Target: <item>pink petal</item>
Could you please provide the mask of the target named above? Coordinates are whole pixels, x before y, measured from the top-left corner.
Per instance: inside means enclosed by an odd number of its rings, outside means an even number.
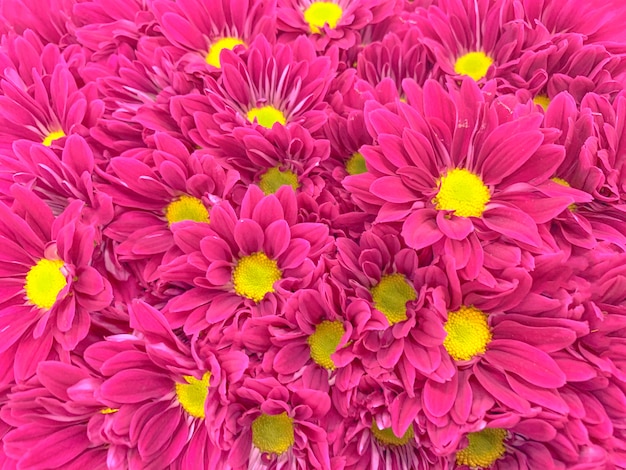
[[[127,403],[137,403],[166,395],[174,390],[174,381],[165,374],[145,370],[135,369],[128,369],[119,372],[104,382],[101,387],[100,394],[103,399],[122,404]]]
[[[493,205],[484,212],[483,217],[484,222],[487,227],[510,238],[523,242],[532,246],[538,246],[542,243],[534,220],[529,216],[517,209],[501,205]]]
[[[437,211],[436,223],[439,229],[446,236],[455,240],[463,240],[474,230],[474,226],[470,218],[460,217],[450,214],[448,214],[444,211]]]
[[[420,209],[408,216],[403,225],[401,234],[408,246],[415,249],[421,249],[432,245],[442,238],[443,234],[439,229],[436,222],[436,211],[431,209]]]

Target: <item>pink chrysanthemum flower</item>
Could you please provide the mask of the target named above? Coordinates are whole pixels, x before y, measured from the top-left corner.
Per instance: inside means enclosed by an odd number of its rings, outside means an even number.
[[[134,302],[130,308],[130,326],[136,330],[134,334],[109,337],[107,341],[92,344],[85,352],[85,360],[103,375],[103,382],[95,391],[96,398],[106,405],[108,418],[100,433],[109,445],[107,463],[112,468],[174,469],[198,468],[207,470],[217,468],[225,461],[225,454],[214,444],[225,430],[225,422],[231,419],[224,411],[228,408],[227,389],[239,380],[248,363],[246,354],[234,350],[212,353],[205,348],[203,355],[196,354],[176,337],[160,312],[142,302]]]
[[[232,168],[238,171],[244,184],[257,184],[266,195],[275,193],[281,186],[290,186],[298,193],[303,192],[317,198],[324,185],[318,166],[328,158],[330,150],[328,140],[314,139],[302,126],[279,127],[265,135],[256,129],[244,127],[234,129],[232,138],[221,139],[219,135],[214,138],[216,146],[209,152],[225,167]]]
[[[265,196],[260,188],[254,185],[249,187],[238,215],[227,201],[216,204],[212,209],[210,225],[198,224],[194,226],[182,224],[172,227],[177,246],[185,253],[160,269],[160,278],[190,286],[189,290],[171,299],[166,306],[166,313],[173,327],[183,326],[187,334],[199,332],[210,325],[219,325],[244,307],[260,314],[276,314],[279,303],[287,298],[293,290],[306,287],[311,282],[320,256],[331,248],[332,240],[328,234],[328,227],[320,223],[298,223],[296,195],[290,187],[282,187],[274,194]]]
[[[197,0],[189,0],[175,3],[159,0],[152,4],[161,32],[173,46],[166,47],[187,72],[205,71],[208,65],[210,71],[221,69],[221,50],[242,51],[249,47],[256,37],[261,35],[271,41],[275,34],[275,0],[221,0],[217,1]]]
[[[324,423],[329,432],[329,442],[331,446],[331,459],[345,462],[343,467],[347,470],[355,470],[366,468],[381,470],[389,468],[400,470],[443,470],[445,461],[433,453],[427,438],[416,424],[411,423],[404,431],[398,431],[398,423],[393,416],[400,409],[404,412],[419,407],[419,400],[413,400],[402,405],[392,391],[397,388],[393,380],[387,381],[375,379],[364,371],[357,361],[339,373],[332,392],[334,409],[324,418]]]
[[[314,289],[303,289],[296,292],[286,303],[283,309],[284,315],[278,316],[251,318],[246,320],[241,335],[242,342],[249,350],[263,354],[262,363],[277,372],[281,383],[285,384],[300,379],[307,383],[316,383],[318,389],[328,392],[330,383],[334,382],[336,366],[332,358],[335,352],[344,347],[351,338],[357,338],[369,316],[369,310],[366,303],[357,301],[348,304],[346,296],[341,287],[328,278],[323,278]]]
[[[435,78],[444,80],[448,77],[458,79],[467,75],[476,81],[498,77],[515,66],[524,51],[536,51],[549,46],[551,36],[542,24],[530,26],[516,19],[509,2],[505,0],[482,1],[472,0],[450,0],[425,9],[419,9],[410,17],[422,34],[422,41],[433,54],[434,64],[431,74]]]
[[[223,169],[211,156],[197,152],[190,154],[183,144],[166,133],[159,133],[154,135],[156,150],[146,149],[143,160],[125,154],[110,160],[108,171],[99,173],[105,182],[99,184],[97,188],[110,196],[117,207],[115,219],[105,229],[106,236],[119,243],[115,250],[121,261],[137,261],[148,262],[143,271],[146,280],[154,280],[156,270],[163,260],[163,255],[174,248],[172,226],[182,221],[190,221],[208,224],[211,218],[210,213],[212,206],[228,196],[239,179],[239,174],[235,171]],[[178,255],[178,251],[174,250],[171,255]]]
[[[360,0],[356,1],[338,0],[331,1],[313,0],[279,0],[277,9],[279,37],[279,41],[291,42],[301,35],[308,34],[310,39],[318,50],[325,50],[330,46],[336,46],[342,49],[348,49],[357,44],[361,38],[360,32],[365,26],[378,24],[398,11],[398,3],[393,0]]]
[[[74,469],[87,468],[101,470],[107,469],[107,449],[105,441],[97,434],[97,430],[105,426],[110,411],[94,397],[94,391],[101,381],[93,372],[76,360],[72,365],[58,361],[46,361],[39,363],[36,375],[24,383],[13,387],[6,404],[1,409],[1,419],[12,427],[7,434],[2,437],[4,452],[16,462],[16,467],[2,467],[6,468],[25,468]]]
[[[536,250],[544,243],[537,227],[558,215],[571,204],[589,199],[585,193],[577,192],[578,197],[573,197],[571,187],[545,195],[537,186],[550,178],[563,160],[565,149],[553,143],[559,134],[556,130],[540,127],[544,117],[527,106],[508,106],[498,99],[490,100],[471,79],[465,79],[459,91],[449,94],[436,82],[428,80],[422,90],[408,80],[404,82],[409,104],[396,101],[396,112],[373,102],[367,102],[365,108],[366,124],[378,145],[363,147],[361,151],[365,158],[368,172],[346,178],[343,184],[365,208],[375,213],[376,221],[401,225],[401,233],[408,246],[417,249],[437,244],[439,250],[455,257],[458,268],[468,280],[475,278],[482,268],[484,260],[483,240],[499,239],[506,245],[517,245],[525,249]],[[529,199],[537,199],[537,205],[528,212],[516,205]]]
[[[559,392],[577,366],[577,362],[565,360],[558,352],[567,350],[590,331],[585,321],[564,317],[557,312],[541,316],[529,314],[528,308],[540,309],[549,301],[537,292],[530,293],[531,286],[530,277],[522,268],[508,271],[509,279],[503,279],[502,286],[509,289],[499,293],[477,282],[467,283],[459,286],[463,294],[459,297],[450,292],[450,298],[436,304],[443,318],[446,335],[443,345],[458,371],[450,380],[443,382],[428,379],[423,389],[422,398],[424,414],[435,427],[449,432],[430,433],[436,446],[446,446],[455,432],[467,423],[473,401],[472,396],[483,395],[509,412],[524,416],[538,409],[557,416],[565,417],[569,411],[569,404]],[[551,303],[563,302],[556,299]]]
[[[8,69],[3,71],[0,87],[0,124],[2,128],[0,132],[0,148],[9,151],[13,142],[19,139],[37,142],[46,146],[62,145],[64,136],[75,133],[88,137],[90,128],[94,127],[103,110],[103,103],[96,96],[95,84],[92,83],[79,88],[77,81],[64,61],[60,61],[53,70],[43,74],[36,70]],[[23,80],[20,73],[28,73],[28,78]],[[33,85],[26,85],[31,80]]]
[[[237,425],[240,431],[232,444],[228,457],[229,464],[235,469],[264,470],[304,470],[311,468],[331,470],[326,431],[320,426],[322,418],[330,411],[331,403],[328,394],[305,386],[295,387],[285,386],[273,377],[247,377],[235,392],[236,400],[230,412],[237,415]]]
[[[11,208],[0,202],[0,234],[2,250],[2,262],[1,283],[4,294],[0,306],[0,333],[3,355],[0,365],[4,385],[14,376],[17,381],[24,381],[33,374],[39,362],[48,358],[53,350],[71,351],[88,333],[90,325],[90,313],[103,309],[111,303],[112,293],[110,283],[91,265],[97,240],[96,228],[81,221],[83,203],[75,200],[56,219],[47,205],[33,193],[17,185],[13,189],[14,202]]]
[[[293,43],[272,45],[264,37],[258,36],[241,57],[226,49],[221,54],[222,73],[218,79],[209,76],[205,77],[206,84],[205,95],[193,94],[172,98],[171,112],[183,131],[199,146],[213,147],[212,137],[230,135],[235,128],[243,126],[253,126],[265,132],[276,125],[288,126],[298,124],[313,132],[321,127],[327,119],[325,96],[335,72],[336,60],[328,56],[318,57],[312,45],[303,37],[296,39]]]

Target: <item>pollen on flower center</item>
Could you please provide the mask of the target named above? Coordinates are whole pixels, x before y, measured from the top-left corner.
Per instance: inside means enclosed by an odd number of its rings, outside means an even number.
[[[473,307],[462,306],[459,310],[448,313],[448,319],[444,325],[444,328],[447,334],[443,344],[450,356],[456,360],[468,360],[477,355],[485,352],[487,345],[491,342],[492,336],[487,320],[487,315],[483,312]]]
[[[209,221],[209,214],[207,209],[199,198],[186,195],[183,195],[170,203],[165,209],[165,216],[169,224],[170,225],[174,223],[186,220],[208,223]]]
[[[327,369],[331,370],[335,370],[335,365],[330,356],[336,351],[342,337],[346,333],[341,321],[324,321],[316,326],[315,332],[308,337],[307,341],[310,347],[310,351],[311,357],[315,363]]]
[[[493,59],[481,51],[475,51],[463,55],[456,60],[454,68],[455,72],[460,75],[467,75],[477,81],[484,77],[486,75],[489,68],[493,64]]]
[[[356,151],[347,162],[346,167],[347,172],[351,175],[355,175],[360,174],[367,172],[366,161],[362,154]]]
[[[286,122],[286,118],[280,110],[272,106],[268,105],[266,106],[253,108],[248,111],[247,116],[248,120],[253,123],[256,118],[258,124],[266,128],[271,129],[274,124],[277,122],[285,126]]]
[[[207,397],[211,373],[207,370],[200,381],[192,376],[184,376],[183,378],[188,383],[176,383],[175,388],[177,399],[185,411],[195,418],[205,419],[205,404]]]
[[[46,146],[51,146],[52,142],[58,139],[65,137],[66,135],[63,130],[57,130],[59,131],[54,131],[49,133],[44,139],[41,143]]]
[[[465,169],[456,168],[448,171],[445,175],[441,176],[439,183],[439,189],[434,201],[437,210],[443,210],[454,211],[455,216],[466,217],[481,217],[490,198],[490,193],[488,188],[483,182],[480,177]]]
[[[401,446],[407,444],[410,440],[414,438],[414,431],[412,423],[407,430],[403,435],[399,437],[394,434],[391,427],[382,429],[379,428],[375,421],[372,421],[371,431],[378,442],[383,445],[394,446]]]
[[[296,174],[288,170],[282,171],[278,168],[274,167],[269,169],[261,176],[259,184],[260,187],[266,195],[273,194],[277,192],[279,188],[286,185],[291,187],[295,190],[297,190],[299,186],[298,182],[298,178]]]
[[[264,298],[267,293],[274,292],[274,283],[281,279],[282,273],[278,266],[276,261],[269,258],[262,252],[257,252],[250,255],[242,257],[238,262],[233,271],[233,282],[235,292],[239,295],[253,300],[258,303]]]
[[[311,4],[304,12],[304,19],[308,24],[312,33],[319,33],[326,23],[330,29],[335,29],[342,16],[343,12],[342,8],[336,3],[324,1],[319,1]]]
[[[237,46],[240,45],[246,46],[245,42],[238,38],[234,37],[225,37],[218,40],[211,45],[208,52],[206,56],[206,62],[211,65],[217,68],[221,68],[220,55],[221,51],[225,49],[232,50]]]
[[[39,308],[46,309],[50,309],[56,301],[58,295],[67,284],[67,280],[61,269],[64,265],[63,260],[58,260],[40,259],[28,272],[26,276],[25,289],[27,299]]]
[[[295,442],[294,434],[293,419],[288,416],[286,412],[276,415],[262,414],[253,421],[252,426],[252,442],[260,451],[280,455],[287,451]]]
[[[548,107],[551,101],[546,95],[541,94],[534,97],[533,100],[534,103],[542,107],[544,111],[547,110]]]
[[[402,274],[394,274],[383,276],[379,284],[372,288],[371,292],[374,303],[374,307],[385,315],[390,325],[403,321],[407,319],[406,310],[406,303],[413,300],[416,300],[417,296],[414,288],[410,285]]]
[[[506,451],[504,441],[507,435],[507,431],[503,429],[485,428],[484,430],[468,434],[469,445],[456,453],[456,463],[459,465],[465,465],[471,468],[487,468],[504,455]]]

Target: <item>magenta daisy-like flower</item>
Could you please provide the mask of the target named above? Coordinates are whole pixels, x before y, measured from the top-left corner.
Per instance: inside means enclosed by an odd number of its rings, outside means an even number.
[[[221,50],[244,50],[251,45],[255,37],[262,35],[269,40],[275,35],[275,2],[262,0],[222,0],[218,1],[196,0],[188,0],[180,2],[157,1],[152,4],[161,32],[174,47],[168,47],[174,57],[177,57],[187,72],[202,71],[209,65],[211,70],[221,69]]]
[[[165,308],[168,318],[174,327],[183,326],[187,334],[199,332],[208,326],[222,323],[244,307],[263,314],[276,314],[279,303],[299,288],[305,288],[311,282],[319,257],[332,247],[327,225],[316,223],[299,223],[297,219],[297,203],[294,191],[289,187],[281,187],[275,194],[265,196],[260,188],[254,185],[249,187],[238,215],[227,201],[216,204],[211,211],[211,222],[207,226],[182,224],[173,227],[175,241],[184,254],[161,268],[160,275],[163,280],[182,283],[190,289],[171,299]]]
[[[278,470],[316,468],[323,470],[331,470],[326,431],[320,426],[322,418],[330,411],[331,401],[327,393],[303,386],[285,386],[274,377],[246,377],[236,391],[231,413],[238,413],[237,425],[240,432],[232,444],[228,457],[229,464],[236,468],[261,469],[269,467]]]
[[[101,381],[92,370],[77,361],[71,364],[55,361],[44,361],[38,365],[36,375],[24,383],[14,386],[1,410],[1,419],[12,427],[2,439],[5,454],[14,460],[16,467],[3,468],[42,468],[42,463],[49,469],[68,469],[91,468],[99,470],[107,469],[107,448],[96,430],[106,426],[107,417],[112,410],[108,409],[93,396]]]
[[[464,276],[471,279],[477,276],[484,261],[482,240],[499,238],[506,244],[536,250],[544,243],[537,227],[558,215],[572,203],[588,200],[588,196],[580,192],[574,198],[570,187],[546,195],[536,186],[550,179],[564,158],[564,148],[553,143],[559,134],[551,129],[540,128],[544,116],[521,105],[502,113],[505,104],[498,99],[491,100],[483,94],[473,80],[465,79],[459,91],[449,94],[436,82],[428,81],[422,89],[405,80],[405,89],[410,104],[396,102],[396,111],[368,101],[365,108],[366,124],[379,145],[363,147],[361,151],[365,158],[368,172],[346,178],[343,184],[366,209],[375,211],[376,221],[399,225],[407,246],[418,249],[438,244],[444,252],[454,257],[458,270],[464,270]],[[529,199],[538,201],[534,206],[525,205],[523,209],[518,205]]]
[[[190,154],[187,148],[176,139],[165,133],[157,133],[155,137],[156,150],[145,149],[144,161],[125,155],[111,159],[107,172],[99,173],[106,183],[99,184],[99,189],[110,196],[117,207],[115,220],[106,227],[105,234],[120,244],[114,249],[122,261],[132,261],[143,260],[148,263],[143,272],[147,280],[151,279],[162,260],[163,255],[174,248],[172,227],[183,220],[209,224],[211,207],[229,194],[239,179],[239,174],[235,171],[224,169],[210,156],[197,152]]]
[[[313,132],[321,127],[327,119],[327,104],[323,101],[335,72],[336,61],[328,56],[318,57],[312,45],[303,37],[296,39],[293,43],[272,45],[262,36],[258,36],[245,53],[239,56],[231,51],[224,50],[221,56],[222,73],[218,78],[206,77],[205,95],[193,94],[172,98],[171,113],[181,127],[198,146],[214,147],[213,136],[228,136],[236,127],[253,126],[263,131],[277,125],[288,126],[298,124]]]
[[[0,234],[2,250],[2,267],[0,281],[4,293],[0,306],[0,335],[2,346],[3,358],[0,363],[4,385],[14,377],[18,381],[23,381],[34,373],[39,362],[46,359],[56,350],[71,351],[88,333],[90,325],[90,313],[103,309],[111,303],[112,293],[110,283],[91,265],[97,240],[96,227],[81,222],[82,202],[74,201],[56,219],[47,205],[33,193],[17,185],[13,189],[14,202],[11,208],[0,202]]]
[[[364,27],[382,22],[398,10],[398,4],[391,0],[360,0],[356,1],[338,0],[331,1],[319,0],[279,0],[277,9],[279,37],[280,41],[289,42],[295,40],[299,35],[307,34],[318,50],[324,50],[331,46],[336,46],[342,49],[351,48],[359,42],[361,37],[360,32]]]
[[[92,344],[85,352],[86,361],[102,374],[102,382],[95,392],[95,397],[107,407],[104,412],[108,419],[99,432],[109,445],[107,463],[116,468],[177,469],[191,468],[208,469],[219,468],[226,456],[215,444],[216,437],[223,433],[224,423],[229,417],[222,411],[228,407],[227,388],[236,382],[247,366],[246,354],[235,351],[224,351],[220,354],[209,353],[205,348],[203,355],[194,354],[188,345],[184,344],[176,337],[160,312],[144,303],[134,302],[130,308],[130,326],[136,330],[134,334],[109,337],[107,341]]]
[[[95,95],[95,84],[90,84],[80,88],[65,61],[60,60],[53,69],[44,73],[39,70],[8,69],[3,71],[0,87],[0,124],[3,128],[0,132],[0,148],[9,151],[14,140],[23,139],[48,146],[62,144],[62,140],[66,135],[77,133],[85,137],[89,136],[89,128],[94,127],[103,110],[103,104]],[[22,73],[27,75],[26,80],[21,77]],[[32,85],[28,86],[25,84],[32,81]]]

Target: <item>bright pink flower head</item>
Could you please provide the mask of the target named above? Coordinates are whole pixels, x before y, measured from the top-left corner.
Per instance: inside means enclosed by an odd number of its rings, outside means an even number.
[[[457,80],[464,76],[469,76],[476,81],[489,80],[500,76],[511,68],[515,68],[522,53],[527,50],[535,51],[550,46],[550,35],[543,25],[529,25],[515,18],[516,13],[510,0],[447,0],[425,9],[417,10],[410,18],[421,32],[422,37],[421,41],[428,47],[435,59],[432,76],[443,81],[449,77]]]
[[[198,332],[212,325],[219,325],[228,320],[238,311],[245,308],[259,315],[276,314],[279,306],[295,289],[307,287],[313,277],[320,256],[332,248],[332,240],[328,234],[328,227],[320,223],[298,223],[296,195],[290,187],[281,187],[276,194],[265,196],[258,186],[250,186],[243,200],[240,211],[236,213],[228,202],[224,201],[213,206],[210,224],[180,224],[173,227],[175,243],[185,253],[160,269],[161,279],[181,283],[190,289],[171,299],[166,307],[166,314],[173,327],[183,326],[188,334]]]
[[[11,208],[0,202],[0,231],[3,265],[0,280],[4,294],[0,305],[1,339],[3,355],[2,368],[3,385],[14,376],[17,381],[23,381],[34,373],[39,362],[48,358],[54,350],[72,351],[87,334],[90,326],[90,313],[107,307],[112,299],[111,285],[92,265],[98,237],[96,228],[81,221],[83,203],[75,200],[56,219],[47,205],[33,193],[16,185],[13,190],[14,202]]]
[[[65,61],[60,61],[53,70],[42,74],[36,70],[25,71],[8,69],[3,71],[3,77],[0,83],[0,125],[2,129],[0,133],[0,148],[9,151],[14,140],[22,139],[48,146],[62,145],[64,136],[76,133],[86,137],[103,111],[103,104],[96,96],[95,84],[89,84],[79,89],[77,81]],[[27,80],[33,82],[30,86],[20,77],[20,72],[29,74]]]
[[[394,0],[364,0],[350,1],[344,0],[326,1],[304,0],[278,0],[278,20],[279,40],[287,43],[295,40],[298,36],[306,34],[309,40],[314,43],[317,50],[326,50],[331,46],[336,46],[342,49],[351,48],[361,40],[360,31],[367,26],[379,23],[398,11],[398,3]]]
[[[266,132],[274,126],[301,125],[313,132],[321,127],[327,119],[325,97],[335,72],[336,60],[328,56],[318,57],[312,45],[303,37],[296,39],[293,43],[272,45],[260,35],[250,45],[249,49],[240,56],[230,51],[224,50],[221,55],[222,73],[217,79],[209,76],[205,77],[206,84],[205,95],[193,94],[173,98],[171,112],[188,137],[199,146],[214,146],[213,137],[229,135],[236,127],[253,126],[261,131]]]
[[[174,57],[179,58],[179,62],[189,73],[207,70],[216,71],[221,68],[221,50],[242,51],[249,47],[256,37],[261,35],[271,41],[275,34],[275,0],[220,0],[216,1],[200,0],[188,0],[176,2],[157,0],[152,5],[162,33],[173,46],[166,47]]]
[[[157,133],[155,137],[156,150],[146,149],[142,160],[132,157],[132,151],[110,160],[107,173],[100,173],[105,182],[98,184],[99,189],[110,196],[117,207],[115,220],[105,229],[106,235],[119,243],[115,250],[121,261],[143,260],[149,262],[143,275],[151,281],[155,271],[162,260],[163,255],[175,247],[171,227],[184,220],[208,224],[211,218],[211,208],[229,194],[239,179],[237,171],[223,169],[211,156],[197,152],[191,154],[181,142],[165,133]]]
[[[290,186],[298,193],[305,193],[313,197],[318,196],[325,183],[320,174],[319,166],[328,159],[330,151],[328,140],[314,139],[305,128],[295,125],[288,127],[279,126],[270,133],[263,133],[254,128],[244,127],[235,128],[232,135],[225,138],[216,135],[213,140],[217,146],[209,151],[223,165],[238,171],[244,184],[256,184],[267,194],[274,194],[282,185]]]
[[[536,250],[544,243],[538,227],[558,215],[571,203],[589,200],[588,195],[564,186],[560,191],[544,194],[538,186],[551,178],[564,157],[564,148],[553,143],[559,134],[556,130],[541,127],[543,116],[527,107],[491,99],[468,77],[457,92],[447,93],[442,86],[429,80],[422,90],[409,81],[404,82],[409,105],[398,101],[387,107],[371,102],[365,103],[366,126],[379,145],[362,147],[361,152],[365,158],[368,172],[344,179],[344,185],[365,209],[376,215],[376,221],[397,224],[408,246],[417,249],[435,245],[436,252],[444,252],[456,258],[457,267],[469,279],[476,278],[484,263],[482,240],[500,239],[502,243]]]
[[[68,31],[68,20],[72,12],[73,2],[62,0],[6,0],[0,6],[0,22],[6,22],[12,30],[19,34],[24,34],[26,30],[36,33],[44,42],[65,45],[74,42]]]
[[[228,417],[225,412],[228,405],[226,389],[238,380],[247,366],[247,358],[244,353],[229,351],[199,355],[175,336],[167,322],[160,312],[144,303],[134,302],[130,308],[130,326],[136,329],[134,335],[118,335],[90,346],[85,353],[86,361],[103,375],[103,381],[95,393],[96,398],[107,406],[107,421],[100,431],[102,438],[109,443],[108,464],[114,468],[179,469],[191,468],[214,469],[222,462],[225,456],[214,443],[224,431],[224,424]]]
[[[94,431],[102,427],[107,419],[107,408],[94,397],[94,393],[101,381],[94,372],[76,360],[74,364],[52,361],[44,361],[38,365],[36,375],[24,383],[14,386],[9,396],[9,401],[1,407],[2,420],[13,427],[2,439],[6,454],[16,461],[19,468],[39,469],[44,467],[61,470],[87,468],[99,470],[107,469],[107,449],[104,442]]]
[[[230,412],[238,415],[237,424],[239,434],[233,443],[228,456],[228,462],[234,469],[255,468],[267,468],[279,470],[314,468],[324,470],[331,470],[326,431],[320,426],[320,422],[330,409],[331,403],[328,394],[305,386],[285,386],[274,377],[247,377],[235,392],[234,403]]]

